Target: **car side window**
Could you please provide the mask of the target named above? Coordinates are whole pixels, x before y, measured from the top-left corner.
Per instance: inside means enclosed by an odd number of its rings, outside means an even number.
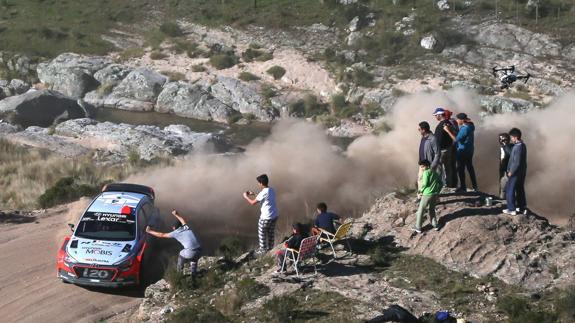
[[[147,225],[147,219],[146,215],[143,210],[143,208],[139,208],[141,209],[138,209],[137,218],[138,216],[138,230],[140,234],[141,235],[142,235]]]

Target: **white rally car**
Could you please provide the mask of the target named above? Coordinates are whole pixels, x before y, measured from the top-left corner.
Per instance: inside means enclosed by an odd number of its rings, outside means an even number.
[[[66,237],[58,252],[57,263],[57,275],[62,281],[82,285],[109,287],[116,287],[132,285],[138,285],[141,279],[143,255],[146,249],[148,236],[145,231],[146,225],[157,215],[157,210],[154,206],[154,193],[151,188],[143,185],[116,183],[106,185],[85,211],[76,226],[70,224],[73,234]]]

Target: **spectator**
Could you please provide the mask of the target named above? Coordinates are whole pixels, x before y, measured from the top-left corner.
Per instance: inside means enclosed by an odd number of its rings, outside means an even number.
[[[293,249],[299,251],[302,240],[306,238],[306,236],[303,231],[303,226],[299,223],[297,223],[292,226],[292,234],[284,243],[284,247],[276,252],[278,267],[280,268],[275,272],[281,272],[283,262],[286,255],[287,249]]]
[[[184,247],[179,254],[177,264],[177,271],[182,272],[186,262],[190,261],[190,268],[192,276],[195,276],[198,262],[201,256],[201,247],[194,233],[188,225],[185,220],[176,210],[172,210],[172,214],[177,220],[172,227],[173,232],[167,233],[163,233],[152,230],[148,225],[146,228],[146,232],[158,238],[174,238]]]
[[[525,181],[527,168],[527,148],[521,138],[522,137],[521,130],[514,128],[509,131],[510,138],[513,145],[507,168],[508,181],[506,187],[506,191],[507,209],[502,212],[513,215],[522,212],[527,215],[526,198],[524,185]]]
[[[442,168],[442,179],[446,187],[453,188],[457,188],[457,177],[455,155],[455,147],[453,143],[453,139],[442,129],[447,126],[455,133],[457,133],[456,129],[452,124],[448,116],[450,112],[440,107],[435,110],[433,114],[439,122],[436,127],[434,135],[437,140],[439,148],[441,152],[440,160]]]
[[[418,233],[421,233],[424,212],[428,207],[429,211],[429,216],[433,227],[437,230],[439,229],[435,211],[435,207],[437,202],[438,196],[442,188],[442,183],[440,175],[430,169],[430,162],[427,160],[421,160],[419,165],[423,175],[422,176],[421,185],[418,192],[421,198],[417,214],[416,224],[413,230]]]
[[[510,141],[510,136],[506,133],[499,134],[500,152],[499,177],[499,182],[500,186],[499,195],[501,199],[505,199],[505,191],[508,178],[506,172],[507,174],[507,169],[510,156],[512,151],[513,145]]]
[[[256,195],[254,192],[248,191],[244,192],[243,196],[250,205],[254,205],[260,202],[260,215],[258,223],[258,230],[259,248],[255,253],[260,255],[272,249],[274,244],[274,234],[275,226],[278,216],[278,211],[276,205],[275,191],[269,186],[269,180],[267,174],[262,174],[256,178],[258,184],[262,189],[253,200],[250,196]]]
[[[321,229],[335,235],[336,230],[334,225],[334,221],[338,221],[341,219],[339,215],[327,211],[327,207],[326,203],[322,202],[317,205],[316,211],[318,214],[315,221],[314,226],[311,231],[313,235],[317,235],[321,233]]]
[[[465,176],[465,168],[468,171],[471,179],[471,183],[474,191],[478,191],[476,176],[473,164],[474,144],[474,133],[475,127],[468,117],[465,113],[458,113],[456,116],[459,127],[459,131],[456,135],[449,126],[445,126],[444,129],[454,141],[456,144],[456,156],[457,168],[459,179],[459,187],[455,192],[467,192]]]
[[[439,168],[440,162],[441,152],[438,145],[436,138],[430,130],[430,126],[428,122],[423,121],[419,123],[418,130],[422,136],[419,147],[419,160],[428,160],[431,164],[431,168],[433,171],[440,172]],[[418,188],[420,185],[422,172],[420,167],[418,174]]]

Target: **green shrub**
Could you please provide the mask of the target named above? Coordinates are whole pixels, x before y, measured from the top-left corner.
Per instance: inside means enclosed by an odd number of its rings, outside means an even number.
[[[257,49],[249,48],[247,49],[242,54],[242,59],[246,62],[251,62],[255,60],[258,61],[265,61],[269,60],[273,58],[273,54],[272,53]]]
[[[239,79],[246,82],[259,80],[261,79],[257,76],[251,73],[247,72],[241,72],[238,76]]]
[[[275,296],[264,304],[263,308],[267,313],[276,322],[292,322],[293,317],[295,313],[299,306],[297,299],[291,296]]]
[[[288,106],[288,110],[290,115],[298,117],[311,117],[320,115],[324,114],[328,112],[327,105],[320,102],[316,96],[311,94],[306,94],[303,98],[292,103]]]
[[[345,107],[347,104],[346,100],[345,95],[344,95],[340,93],[332,95],[331,99],[331,103],[333,111],[336,111],[341,109]]]
[[[232,54],[226,53],[222,53],[224,54],[216,54],[210,57],[210,64],[219,70],[229,68],[237,64],[237,57]]]
[[[179,72],[169,71],[161,71],[161,75],[162,74],[168,77],[169,81],[169,82],[173,82],[186,80],[186,78],[185,74]]]
[[[173,44],[171,48],[175,53],[180,54],[185,52],[187,53],[192,52],[198,49],[198,45],[197,43],[188,41],[184,39],[177,38],[173,40]]]
[[[183,33],[178,24],[174,22],[164,22],[159,28],[161,32],[168,36],[173,37],[177,37],[183,35]]]
[[[563,322],[575,322],[575,286],[573,286],[562,292],[559,298],[555,302],[555,306],[559,319]]]
[[[260,89],[260,94],[267,100],[271,99],[273,97],[277,96],[277,89],[272,85],[268,83],[263,83]]]
[[[278,80],[282,78],[285,75],[286,71],[283,67],[276,65],[271,67],[266,71],[266,72],[270,75],[276,80]]]
[[[150,58],[153,60],[160,60],[165,58],[169,56],[168,55],[163,53],[159,51],[152,51],[154,52],[150,53]]]
[[[99,191],[99,186],[97,187],[75,183],[75,179],[72,177],[66,177],[59,180],[51,187],[46,190],[38,199],[38,204],[43,208],[51,207],[56,205],[73,201],[83,196],[91,196],[96,195]]]
[[[206,67],[202,64],[197,64],[192,66],[192,71],[195,72],[204,72],[206,71]]]
[[[527,298],[521,296],[509,295],[498,298],[497,307],[508,315],[510,323],[552,323],[557,322],[557,316],[553,313],[546,312],[535,308]]]

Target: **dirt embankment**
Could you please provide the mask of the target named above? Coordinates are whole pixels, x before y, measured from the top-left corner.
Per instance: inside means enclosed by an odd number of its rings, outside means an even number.
[[[3,221],[9,217],[0,217],[0,289],[0,315],[2,322],[92,322],[115,314],[138,305],[143,294],[142,290],[102,290],[88,289],[64,283],[57,279],[55,270],[57,251],[61,244],[64,236],[69,233],[67,223],[75,223],[79,215],[87,204],[88,200],[81,200],[71,204],[55,208],[17,222]]]

